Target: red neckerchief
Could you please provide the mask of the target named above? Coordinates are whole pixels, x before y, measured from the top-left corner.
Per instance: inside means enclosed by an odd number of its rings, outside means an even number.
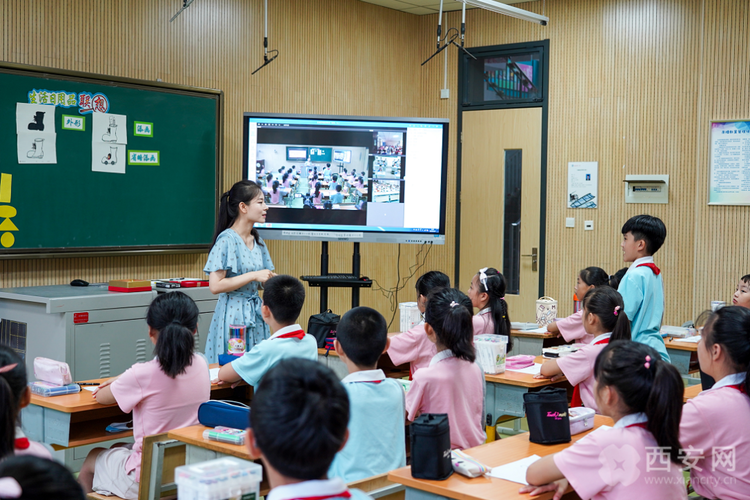
[[[575,385],[573,393],[571,399],[570,407],[580,407],[584,406],[581,397],[579,385]],[[603,339],[590,345],[595,345],[608,344],[609,340],[609,336],[605,339]]]
[[[634,427],[638,427],[642,428],[647,429],[647,427],[646,422],[642,422],[640,423],[636,423],[625,426],[625,428]]]
[[[25,450],[29,448],[30,446],[30,442],[28,438],[24,437],[20,438],[16,438],[14,442],[14,448],[20,450]]]
[[[305,335],[305,333],[302,329],[290,332],[274,337],[274,339],[288,338],[292,338],[303,339]]]
[[[742,393],[747,395],[747,392],[745,384],[741,384],[724,386],[725,387],[731,388],[739,391]]]
[[[303,497],[288,499],[286,500],[323,500],[333,498],[351,498],[351,493],[347,490],[339,493],[329,495],[325,495],[309,497]]]
[[[644,263],[639,265],[635,267],[644,267],[644,266],[649,268],[653,271],[655,275],[659,275],[661,271],[660,270],[655,264],[651,263]]]

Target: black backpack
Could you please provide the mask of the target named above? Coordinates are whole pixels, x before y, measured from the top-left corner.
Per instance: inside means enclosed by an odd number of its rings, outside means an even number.
[[[314,336],[317,340],[318,348],[326,348],[326,340],[330,338],[335,338],[337,326],[341,317],[335,314],[329,309],[322,313],[310,316],[308,324],[307,333]]]

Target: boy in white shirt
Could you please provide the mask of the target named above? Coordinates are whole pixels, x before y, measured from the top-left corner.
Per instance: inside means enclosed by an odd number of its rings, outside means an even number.
[[[279,361],[286,358],[295,357],[317,361],[317,342],[314,336],[305,333],[301,326],[296,323],[304,303],[305,295],[304,287],[298,279],[287,275],[280,275],[267,280],[264,285],[263,302],[261,314],[265,323],[269,325],[272,335],[267,339],[260,342],[238,359],[221,367],[218,377],[218,383],[226,382],[232,383],[244,380],[251,386],[256,387],[267,371]]]
[[[366,307],[357,307],[345,313],[338,324],[335,349],[339,357],[347,366],[349,373],[342,381],[350,400],[349,439],[346,445],[336,456],[329,470],[329,477],[341,477],[346,483],[385,473],[406,465],[405,444],[405,397],[403,388],[396,380],[387,378],[382,370],[377,369],[378,358],[388,349],[387,324],[383,316],[376,310]]]
[[[349,490],[341,478],[328,479],[326,474],[335,455],[346,443],[349,434],[346,428],[349,417],[349,401],[346,392],[333,371],[317,362],[301,359],[284,359],[271,368],[258,386],[254,396],[248,433],[248,448],[251,456],[262,460],[265,474],[272,488],[266,500],[303,500],[308,499],[325,500],[332,499],[369,500],[369,496],[358,490]]]

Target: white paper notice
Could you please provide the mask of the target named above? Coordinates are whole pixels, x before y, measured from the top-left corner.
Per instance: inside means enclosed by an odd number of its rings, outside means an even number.
[[[726,205],[750,205],[750,121],[734,121],[732,122],[711,122],[711,144],[709,204]]]
[[[701,335],[696,335],[694,336],[688,337],[681,339],[674,339],[674,341],[679,342],[696,343],[701,339]]]
[[[542,363],[534,363],[534,365],[521,369],[517,369],[507,368],[506,364],[506,370],[533,375],[539,374],[541,369]]]
[[[217,379],[219,374],[220,368],[210,368],[209,371],[210,376],[210,380],[213,380]]]
[[[51,105],[41,105],[35,104],[17,103],[16,108],[17,134],[32,132],[55,133],[55,106]]]
[[[82,389],[92,392],[99,388],[97,387],[99,386],[81,386]]]
[[[92,113],[92,143],[127,144],[127,116],[114,114],[100,113]]]
[[[53,132],[49,133],[45,132],[22,132],[17,135],[17,151],[19,164],[57,164],[56,147],[56,134]]]
[[[529,485],[526,481],[526,473],[529,466],[540,459],[541,457],[537,455],[532,455],[523,459],[507,464],[493,468],[488,474],[489,476],[514,482],[525,485]]]
[[[119,144],[100,143],[92,143],[92,171],[99,172],[126,174],[126,146]]]
[[[598,162],[569,162],[568,167],[568,203],[567,208],[597,208],[598,204]]]

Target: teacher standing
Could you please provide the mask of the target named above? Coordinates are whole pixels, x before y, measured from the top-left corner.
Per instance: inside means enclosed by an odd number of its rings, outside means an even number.
[[[247,350],[271,335],[261,316],[262,301],[258,294],[260,285],[275,275],[273,264],[268,251],[254,224],[265,222],[268,207],[265,202],[264,194],[260,186],[248,179],[236,183],[228,192],[222,194],[214,242],[203,271],[209,275],[209,287],[211,292],[219,296],[207,337],[205,353],[209,363],[217,363],[219,354],[225,354],[229,337],[229,325],[245,325],[247,334]]]

